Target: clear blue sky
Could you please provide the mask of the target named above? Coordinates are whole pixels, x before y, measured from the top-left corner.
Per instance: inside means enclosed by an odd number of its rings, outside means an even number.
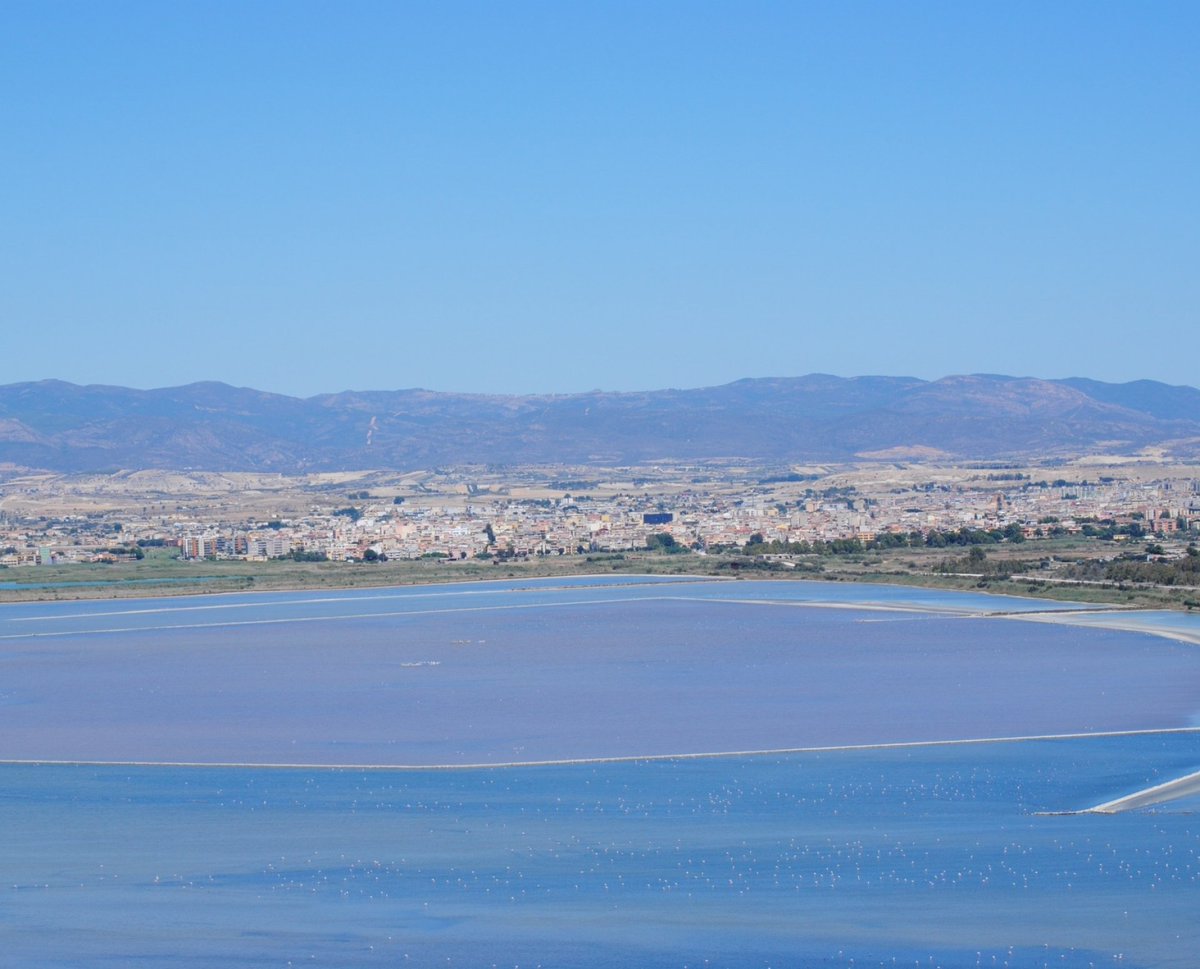
[[[493,2],[3,2],[0,15],[0,384],[43,377],[154,388],[208,378],[298,395],[351,388],[537,392],[698,386],[763,375],[987,372],[1200,384],[1200,4],[1063,2]]]

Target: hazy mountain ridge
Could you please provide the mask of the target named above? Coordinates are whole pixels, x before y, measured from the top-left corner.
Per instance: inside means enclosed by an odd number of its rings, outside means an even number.
[[[926,381],[908,377],[841,377],[815,374],[793,378],[754,378],[702,389],[515,396],[445,393],[422,390],[353,391],[298,398],[210,382],[153,390],[47,381],[0,386],[0,463],[62,471],[160,467],[291,472],[378,467],[417,468],[437,464],[608,463],[735,458],[769,462],[842,461],[877,452],[937,453],[968,460],[1095,453],[1133,453],[1145,447],[1163,447],[1181,459],[1200,456],[1200,390],[1148,381],[1112,384],[1081,378],[1049,380],[980,374]]]

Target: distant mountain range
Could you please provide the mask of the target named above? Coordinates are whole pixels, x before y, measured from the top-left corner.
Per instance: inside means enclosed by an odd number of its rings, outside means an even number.
[[[0,465],[67,471],[155,468],[297,472],[367,468],[415,469],[454,464],[630,464],[728,459],[773,463],[821,463],[866,460],[1057,458],[1091,453],[1128,454],[1155,447],[1180,460],[1200,457],[1200,390],[1148,381],[1114,384],[1079,378],[1048,380],[991,375],[950,376],[937,380],[874,376],[847,378],[815,374],[796,378],[746,379],[712,388],[624,393],[513,396],[479,395],[410,390],[337,393],[302,399],[210,382],[147,391],[107,386],[80,386],[56,380],[0,386]]]

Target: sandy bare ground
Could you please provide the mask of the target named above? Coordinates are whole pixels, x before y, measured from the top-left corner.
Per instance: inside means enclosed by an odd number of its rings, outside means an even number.
[[[1200,794],[1200,771],[1192,773],[1095,806],[1081,813],[1116,814],[1166,803],[1190,796]]]
[[[833,745],[701,752],[480,762],[415,764],[390,763],[290,762],[237,762],[21,758],[0,758],[0,765],[118,767],[143,768],[155,767],[219,769],[379,771],[411,772],[416,771],[464,771],[555,766],[661,762],[758,757],[778,757],[804,754],[990,745],[1051,741],[1199,733],[1199,727],[1065,733],[906,742]],[[1187,776],[1083,811],[1062,813],[1115,813],[1183,797],[1200,791],[1200,771]]]
[[[1148,622],[1130,621],[1129,616],[1143,616],[1141,611],[1089,609],[1085,613],[1090,619],[1086,623],[1079,620],[1080,612],[1074,611],[998,614],[991,617],[1026,621],[1073,625],[1083,627],[1153,635],[1200,646],[1200,624],[1195,632]],[[1098,620],[1090,618],[1104,612],[1106,617]]]

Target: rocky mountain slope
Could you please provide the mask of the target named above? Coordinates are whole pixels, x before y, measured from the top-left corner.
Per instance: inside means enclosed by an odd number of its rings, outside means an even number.
[[[410,469],[449,464],[589,463],[611,465],[734,458],[777,463],[937,457],[965,460],[1062,456],[1092,453],[1126,454],[1157,447],[1180,459],[1200,457],[1200,389],[1142,381],[1116,385],[1080,378],[1049,380],[991,375],[952,376],[933,381],[902,377],[839,377],[815,374],[796,378],[745,379],[719,387],[629,393],[511,396],[455,394],[416,390],[345,392],[302,399],[209,382],[149,391],[48,381],[0,386],[0,464],[63,471],[89,471],[148,467],[292,472],[372,468]]]

